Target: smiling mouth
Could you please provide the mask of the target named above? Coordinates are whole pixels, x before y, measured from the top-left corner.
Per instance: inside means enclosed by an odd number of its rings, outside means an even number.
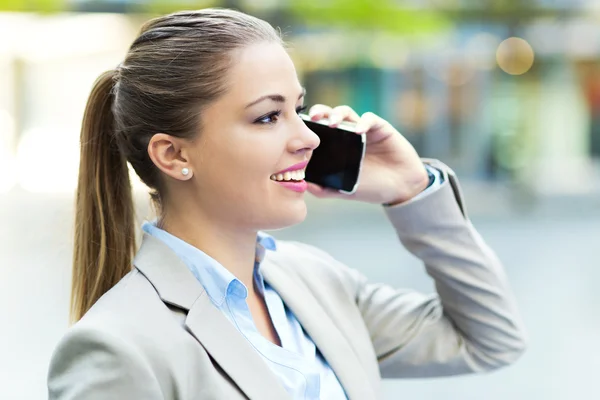
[[[298,169],[300,170],[287,171],[283,173],[274,174],[270,176],[271,180],[279,182],[300,182],[304,181],[305,177],[305,169]]]

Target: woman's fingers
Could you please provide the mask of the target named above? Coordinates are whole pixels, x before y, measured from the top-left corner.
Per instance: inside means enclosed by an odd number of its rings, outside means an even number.
[[[333,198],[340,197],[340,193],[337,191],[332,189],[326,188],[311,182],[307,182],[308,186],[308,192],[315,196],[315,197],[323,199],[328,198]]]
[[[313,121],[317,121],[325,118],[329,118],[329,126],[333,127],[338,126],[340,122],[344,121],[357,122],[361,117],[350,107],[346,105],[338,106],[334,108],[321,104],[316,104],[309,110],[309,115]]]
[[[341,105],[343,106],[338,106],[334,108],[331,112],[329,119],[330,119],[330,126],[337,126],[340,122],[344,121],[357,122],[360,118],[358,114],[350,107],[346,105]]]
[[[313,106],[312,106],[309,111],[309,116],[313,121],[317,121],[324,118],[328,118],[330,114],[333,109],[331,107],[321,104],[317,104]]]
[[[386,120],[371,112],[367,112],[360,116],[350,107],[346,105],[338,106],[334,108],[321,104],[316,104],[310,108],[309,115],[312,121],[318,121],[324,119],[328,119],[328,125],[331,127],[336,127],[344,121],[355,123],[354,131],[359,134],[367,133],[367,142],[371,144],[376,143],[388,137],[393,133],[398,133]]]
[[[364,133],[370,130],[379,128],[383,127],[386,123],[382,118],[371,112],[367,112],[362,115],[355,128],[357,133]]]

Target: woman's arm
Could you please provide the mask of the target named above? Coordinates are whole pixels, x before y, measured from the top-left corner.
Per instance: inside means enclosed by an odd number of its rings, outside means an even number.
[[[416,201],[385,209],[403,245],[417,257],[424,261],[427,272],[435,281],[437,295],[427,296],[417,292],[396,290],[386,285],[368,283],[364,277],[352,270],[356,300],[372,338],[383,376],[388,378],[441,376],[493,370],[514,362],[523,352],[526,346],[525,332],[501,263],[480,237],[466,216],[457,180],[451,170],[442,164],[433,162],[444,174],[445,181],[441,188]]]
[[[424,262],[428,274],[434,279],[437,292],[429,295],[411,290],[399,290],[385,284],[371,283],[359,272],[344,265],[322,250],[298,243],[303,252],[313,254],[335,268],[337,278],[357,305],[372,340],[383,378],[407,378],[445,376],[493,370],[514,362],[523,352],[526,346],[525,332],[502,266],[495,255],[482,240],[467,218],[458,183],[452,171],[440,162],[429,160],[425,161],[440,170],[444,177],[442,186],[401,205],[386,208],[386,212],[404,246]]]
[[[150,368],[141,355],[120,339],[106,332],[75,326],[62,340],[53,354],[49,370],[48,382],[49,400],[81,400],[132,399],[163,400],[161,389]]]

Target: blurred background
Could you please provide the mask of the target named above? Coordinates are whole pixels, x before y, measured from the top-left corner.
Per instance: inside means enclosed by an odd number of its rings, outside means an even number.
[[[177,10],[217,6],[237,8],[267,20],[283,30],[301,78],[308,91],[307,103],[349,104],[360,113],[372,110],[392,122],[413,144],[422,156],[442,159],[461,177],[470,215],[476,227],[504,261],[530,333],[530,349],[517,364],[492,374],[445,379],[385,381],[383,399],[599,399],[600,389],[596,381],[600,365],[600,131],[600,0],[236,0],[210,1],[182,0],[0,0],[0,399],[45,399],[45,379],[51,351],[68,326],[74,191],[77,177],[79,128],[87,96],[97,75],[120,63],[141,24],[153,16]],[[310,197],[307,222],[272,234],[317,245],[376,280],[427,291],[434,290],[419,261],[402,249],[379,207],[336,201],[318,201]],[[139,220],[149,217],[147,189],[135,181]]]

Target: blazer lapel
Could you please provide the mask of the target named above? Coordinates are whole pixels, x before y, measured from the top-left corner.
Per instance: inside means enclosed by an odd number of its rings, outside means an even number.
[[[317,346],[343,386],[349,399],[376,399],[377,395],[371,386],[369,379],[354,351],[346,339],[311,293],[304,283],[286,273],[284,269],[275,263],[276,255],[272,255],[264,260],[261,266],[261,270],[265,279],[277,292],[290,309]]]
[[[212,303],[205,291],[190,309],[186,322],[186,326],[207,351],[250,399],[264,400],[288,399],[290,397],[256,350],[250,344]]]
[[[146,234],[134,261],[134,265],[153,285],[164,302],[182,308],[188,312],[185,322],[186,329],[195,337],[211,356],[246,395],[249,399],[285,399],[290,397],[281,384],[258,353],[244,337],[213,304],[201,285],[187,267],[171,249],[160,240]]]

